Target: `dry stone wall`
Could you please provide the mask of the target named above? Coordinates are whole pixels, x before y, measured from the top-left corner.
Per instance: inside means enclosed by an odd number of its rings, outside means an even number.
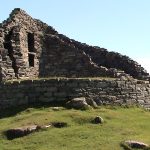
[[[58,36],[53,35],[49,36],[51,35],[46,36],[45,34],[44,38],[43,49],[41,56],[39,74],[40,72],[40,77],[50,76],[67,77],[90,77],[105,76],[109,76],[114,77],[114,72],[111,71],[104,67],[100,67],[96,65],[96,64],[92,62],[89,56],[85,54],[82,50],[78,49],[76,49],[73,45],[69,44],[64,41],[59,39]]]
[[[10,15],[11,16],[0,25],[0,48],[4,51],[5,51],[10,60],[6,63],[11,64],[10,69],[15,71],[11,73],[8,71],[7,64],[5,66],[5,62],[1,62],[1,67],[4,71],[3,75],[5,75],[0,77],[3,78],[6,80],[8,79],[30,77],[38,77],[39,75],[39,61],[41,54],[43,46],[42,43],[42,35],[46,33],[49,34],[53,34],[57,32],[51,27],[50,27],[46,24],[29,16],[26,12],[20,9],[14,9]],[[33,37],[33,51],[29,51],[29,45],[28,38],[29,32]],[[29,55],[33,57],[33,65],[30,66],[29,61]]]
[[[65,102],[71,100],[72,98],[83,97],[94,100],[98,105],[107,104],[115,104],[119,105],[134,104],[139,104],[146,107],[150,107],[150,86],[149,82],[143,81],[131,80],[133,81],[127,80],[122,80],[118,79],[114,80],[87,79],[73,79],[62,78],[58,79],[52,79],[34,80],[16,81],[12,82],[4,83],[0,85],[0,109],[14,107],[22,105],[26,105],[42,103],[49,103],[53,102],[56,104],[60,102]]]
[[[97,47],[93,47],[86,44],[81,43],[71,39],[61,34],[60,34],[51,27],[39,20],[34,19],[21,9],[18,8],[13,10],[8,19],[3,22],[0,26],[0,81],[5,80],[17,78],[27,78],[46,77],[50,76],[71,77],[98,77],[102,76],[117,77],[121,74],[128,76],[127,73],[135,78],[148,80],[149,74],[136,62],[132,60],[128,57],[114,52],[109,52],[105,49]]]
[[[114,52],[109,52],[107,49],[98,47],[99,46],[90,46],[84,43],[79,42],[69,38],[61,34],[58,34],[59,38],[65,41],[69,44],[75,45],[74,46],[74,47],[79,49],[85,52],[86,55],[90,56],[91,60],[100,67],[103,66],[115,73],[117,74],[117,72],[119,73],[118,69],[119,70],[121,70],[135,78],[140,79],[148,80],[149,78],[149,73],[137,62],[128,57],[129,56],[121,55],[120,53]]]

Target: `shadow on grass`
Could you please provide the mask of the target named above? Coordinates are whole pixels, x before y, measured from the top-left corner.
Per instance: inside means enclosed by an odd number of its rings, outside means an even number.
[[[42,108],[55,107],[65,107],[65,103],[67,102],[54,102],[56,103],[52,102],[54,103],[45,103],[33,104],[25,105],[14,107],[3,109],[0,110],[0,119],[14,116],[19,113],[26,110],[26,109],[31,108],[38,108],[36,109],[40,108],[38,109]]]

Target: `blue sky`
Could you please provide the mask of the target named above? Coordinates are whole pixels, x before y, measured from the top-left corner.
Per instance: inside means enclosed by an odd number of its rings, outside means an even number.
[[[12,9],[17,8],[21,8],[25,10],[29,14],[33,17],[41,20],[52,26],[59,32],[68,36],[69,37],[87,44],[103,47],[111,51],[116,51],[122,54],[127,55],[133,59],[137,61],[150,72],[150,9],[150,0],[31,0],[17,0],[9,1],[11,0],[6,0],[1,2],[0,9],[0,22],[7,18]]]

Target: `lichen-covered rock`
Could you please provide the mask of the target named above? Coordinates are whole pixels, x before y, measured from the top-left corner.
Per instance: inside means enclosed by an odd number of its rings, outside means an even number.
[[[22,137],[31,133],[37,130],[38,128],[38,126],[36,125],[29,125],[31,126],[26,126],[18,128],[13,128],[6,131],[6,135],[8,139],[12,139]]]
[[[130,140],[123,142],[132,148],[142,149],[145,148],[150,148],[149,145],[142,142]]]
[[[102,117],[98,116],[96,116],[92,121],[93,123],[98,124],[102,124],[104,121]]]
[[[85,97],[78,97],[80,98],[75,98],[70,101],[69,100],[66,104],[66,106],[70,108],[81,109],[88,109],[90,107],[87,103]]]
[[[95,101],[91,98],[86,98],[86,100],[87,104],[93,107],[93,108],[97,108],[98,106]]]
[[[8,129],[5,133],[5,134],[9,140],[10,140],[21,137],[25,136],[32,133],[33,132],[39,131],[41,129],[46,129],[52,126],[52,124],[55,128],[57,125],[56,123],[49,123],[51,124],[43,125],[30,125],[17,128]],[[58,123],[58,127],[61,126],[66,126],[66,124],[64,123]]]

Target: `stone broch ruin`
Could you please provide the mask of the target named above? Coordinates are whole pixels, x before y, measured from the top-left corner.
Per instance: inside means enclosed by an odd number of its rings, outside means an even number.
[[[1,80],[5,80],[17,78],[22,78],[45,77],[53,76],[66,77],[98,77],[103,76],[116,77],[118,70],[121,70],[137,79],[145,79],[149,74],[136,62],[127,57],[122,55],[118,53],[110,52],[103,48],[89,46],[85,44],[80,43],[74,40],[70,39],[54,30],[53,28],[42,22],[29,16],[26,12],[20,9],[14,9],[10,15],[10,17],[0,25],[0,52],[1,56],[0,61],[1,69],[0,74]]]
[[[126,56],[114,52],[110,52],[103,48],[91,46],[76,41],[58,33],[56,30],[39,20],[34,19],[23,10],[16,8],[12,12],[7,20],[3,21],[0,25],[0,95],[1,93],[0,102],[0,108],[5,108],[14,106],[30,104],[40,102],[67,101],[76,97],[84,97],[87,99],[91,99],[98,104],[139,104],[146,107],[150,107],[150,90],[149,75],[143,67],[133,60]],[[106,77],[109,79],[100,79],[100,77]],[[40,80],[33,80],[35,79],[40,78]],[[9,80],[12,82],[7,82]]]

